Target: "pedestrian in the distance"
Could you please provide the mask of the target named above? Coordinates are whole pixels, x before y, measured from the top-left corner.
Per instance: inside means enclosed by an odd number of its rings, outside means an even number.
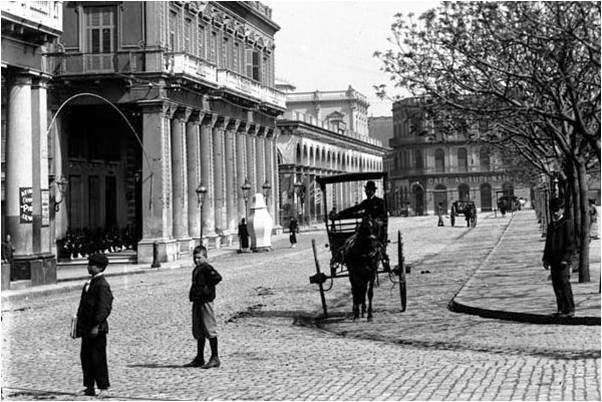
[[[596,200],[594,199],[589,199],[589,209],[588,211],[590,219],[590,239],[598,239],[599,237],[599,229],[597,215],[598,215],[596,205]]]
[[[79,393],[88,396],[95,396],[95,383],[99,390],[98,398],[108,397],[109,380],[107,359],[106,355],[107,335],[109,329],[107,321],[112,309],[113,296],[109,285],[104,276],[104,272],[108,264],[107,256],[100,254],[92,254],[88,259],[88,271],[91,277],[86,283],[82,292],[77,314],[76,334],[82,338],[80,358],[83,372],[83,384],[86,388]]]
[[[550,207],[552,215],[552,221],[548,226],[542,262],[545,269],[551,269],[551,275],[552,283],[557,303],[557,312],[555,315],[563,317],[570,317],[574,316],[575,308],[570,280],[570,271],[571,258],[575,248],[574,240],[570,222],[564,216],[564,204],[562,200],[556,198],[551,200]]]
[[[289,230],[290,234],[289,238],[291,246],[289,247],[294,248],[296,247],[297,239],[296,235],[299,231],[299,228],[297,220],[295,218],[291,218],[289,225]]]
[[[249,235],[245,217],[244,219],[243,217],[238,227],[238,234],[239,238],[240,250],[247,250],[249,247]]]
[[[189,300],[193,302],[192,309],[192,328],[193,336],[197,341],[197,355],[191,362],[185,365],[188,367],[200,367],[204,369],[215,368],[220,366],[218,350],[217,325],[214,311],[213,302],[216,296],[216,291],[215,286],[222,280],[222,276],[207,262],[207,249],[203,246],[197,246],[193,251],[193,259],[195,266],[192,275],[192,282],[189,294]],[[211,353],[209,361],[205,364],[204,355],[205,339],[209,340]]]
[[[437,226],[439,227],[443,227],[444,225],[443,216],[443,206],[441,202],[440,203],[439,201],[437,210],[438,218],[438,222]]]
[[[473,210],[471,206],[467,206],[464,213],[466,222],[466,226],[469,227],[471,226],[471,222]]]

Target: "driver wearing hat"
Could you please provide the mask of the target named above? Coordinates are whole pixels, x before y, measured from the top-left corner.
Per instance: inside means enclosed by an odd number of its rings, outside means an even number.
[[[375,193],[377,188],[374,181],[366,181],[365,192],[367,198],[360,203],[344,210],[337,214],[337,218],[340,219],[350,218],[360,216],[368,216],[375,220],[381,229],[384,227],[384,223],[386,220],[387,215],[384,200],[376,196]],[[383,237],[381,232],[381,239],[385,238]]]

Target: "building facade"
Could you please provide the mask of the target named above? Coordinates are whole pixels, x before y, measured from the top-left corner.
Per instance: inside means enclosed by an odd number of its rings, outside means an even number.
[[[529,188],[514,183],[506,173],[506,167],[499,153],[489,147],[485,143],[467,139],[463,133],[444,136],[438,132],[435,124],[424,117],[421,98],[410,98],[395,102],[393,106],[393,137],[389,143],[392,150],[385,158],[391,185],[389,207],[394,214],[408,214],[422,215],[434,212],[439,202],[447,212],[455,200],[474,200],[479,211],[491,211],[496,208],[496,200],[503,194],[507,194],[530,198]]]
[[[263,191],[266,183],[270,184],[268,208],[273,217],[279,208],[277,204],[276,117],[285,110],[285,95],[274,88],[274,35],[280,28],[271,18],[271,9],[259,2],[202,2],[198,1],[146,2],[83,2],[62,2],[63,33],[46,53],[45,61],[53,77],[49,98],[48,175],[66,184],[64,191],[55,197],[56,213],[51,218],[51,248],[74,233],[126,232],[135,239],[138,263],[152,262],[155,247],[160,261],[171,261],[187,254],[202,236],[204,243],[214,248],[232,239],[240,219],[245,216],[247,207],[242,186],[248,181],[252,194]]]
[[[374,138],[380,141],[383,145],[388,146],[390,138],[393,138],[393,116],[376,116],[374,117],[368,117],[368,128],[370,137]]]
[[[34,285],[56,281],[55,255],[53,246],[51,201],[54,197],[53,177],[48,168],[49,148],[47,140],[47,106],[48,86],[52,76],[43,56],[49,46],[62,32],[62,10],[60,1],[38,1],[32,2],[9,1],[1,3],[2,45],[1,84],[2,97],[1,114],[2,156],[2,220],[3,260],[12,260],[10,280],[31,280]],[[3,289],[5,271],[3,266]]]
[[[368,136],[367,117],[368,104],[364,95],[350,87],[346,90],[336,91],[296,92],[287,94],[287,111],[277,123],[280,132],[277,139],[280,182],[279,202],[281,206],[281,223],[286,226],[293,216],[302,224],[306,225],[321,222],[323,218],[323,203],[321,191],[315,180],[316,176],[355,172],[382,171],[385,151],[380,142]],[[329,208],[335,207],[339,211],[363,200],[363,183],[339,183],[326,190],[331,198],[327,204]]]

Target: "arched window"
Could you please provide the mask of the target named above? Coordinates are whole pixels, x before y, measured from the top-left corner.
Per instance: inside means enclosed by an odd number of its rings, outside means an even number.
[[[458,164],[458,170],[461,172],[466,172],[468,169],[467,151],[466,148],[459,148],[457,152]]]
[[[479,156],[480,162],[480,170],[490,170],[490,157],[488,149],[484,147],[483,146],[480,150]]]
[[[436,172],[444,172],[445,170],[445,155],[443,149],[438,148],[435,152],[435,166]]]

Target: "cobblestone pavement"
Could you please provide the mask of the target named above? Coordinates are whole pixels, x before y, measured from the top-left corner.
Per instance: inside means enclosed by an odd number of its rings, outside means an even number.
[[[181,367],[193,357],[195,345],[190,330],[190,304],[187,299],[190,269],[160,270],[154,273],[109,278],[115,296],[108,350],[113,397],[117,399],[212,400],[218,399],[257,400],[398,400],[405,399],[488,400],[533,399],[552,400],[600,400],[600,326],[535,325],[488,319],[450,312],[446,306],[493,247],[510,220],[481,215],[477,228],[435,227],[436,217],[390,219],[391,234],[402,229],[406,259],[413,268],[408,277],[408,311],[400,314],[398,290],[383,276],[374,297],[375,319],[370,324],[364,320],[352,321],[348,314],[351,309],[348,280],[339,278],[326,296],[332,318],[320,322],[312,319],[321,311],[319,294],[307,279],[315,272],[310,237],[324,245],[323,233],[302,233],[298,248],[290,250],[284,237],[276,241],[273,253],[227,255],[213,262],[225,279],[218,287],[217,310],[222,368],[207,371]],[[68,338],[69,321],[77,306],[80,290],[3,304],[2,363],[3,399],[93,399],[73,396],[72,392],[81,388],[79,342]],[[326,269],[330,250],[320,247],[319,261]],[[389,249],[394,265],[396,260],[394,243]]]

